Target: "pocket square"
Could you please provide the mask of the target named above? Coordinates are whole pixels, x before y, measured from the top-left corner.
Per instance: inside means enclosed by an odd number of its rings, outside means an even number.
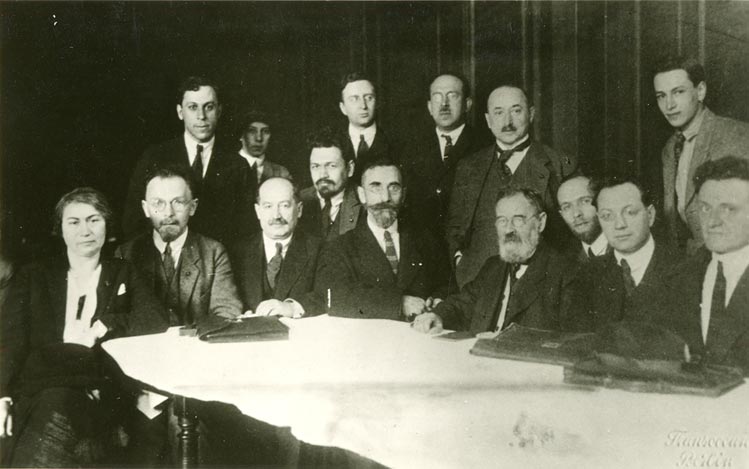
[[[118,289],[117,296],[118,296],[122,295],[126,293],[126,288],[124,283],[121,283]]]

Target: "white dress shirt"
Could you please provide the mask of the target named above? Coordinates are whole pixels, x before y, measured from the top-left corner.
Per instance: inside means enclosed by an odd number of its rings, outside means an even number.
[[[212,154],[212,150],[215,142],[215,136],[211,138],[208,142],[200,142],[192,136],[189,132],[185,131],[184,136],[184,142],[187,150],[190,167],[193,163],[197,153],[197,145],[202,145],[203,149],[202,153],[203,173],[204,177],[209,165]]]
[[[67,273],[67,291],[63,343],[74,343],[89,347],[95,345],[97,339],[101,337],[106,333],[107,329],[100,321],[90,324],[97,307],[97,287],[99,283],[102,268],[100,263],[83,284],[70,269]],[[84,301],[79,316],[79,300],[85,296]]]
[[[184,232],[173,241],[170,242],[170,247],[175,269],[176,269],[179,263],[179,259],[183,246],[184,246],[189,229],[187,227]],[[162,262],[167,242],[163,241],[158,231],[154,230],[152,234],[154,244],[160,254]]]
[[[689,171],[693,156],[697,133],[699,133],[705,112],[704,107],[694,118],[688,127],[683,132],[685,140],[682,152],[679,160],[675,184],[677,199],[677,209],[683,219],[686,219],[685,211],[686,209],[686,190],[689,178]]]
[[[608,241],[602,232],[598,237],[592,244],[588,244],[583,241],[581,241],[586,257],[589,249],[593,252],[594,256],[601,256],[605,254],[607,250],[608,246]]]
[[[343,201],[344,200],[345,190],[342,191],[330,198],[331,206],[330,214],[330,218],[331,222],[335,221],[339,212]],[[316,193],[317,197],[319,201],[321,210],[325,207],[325,200],[317,191]]]
[[[397,220],[386,230],[377,225],[371,214],[368,214],[367,219],[367,223],[370,230],[374,235],[384,254],[386,250],[386,245],[384,236],[384,232],[387,231],[390,233],[395,249],[397,258],[400,259],[400,248],[398,226],[398,222]]]
[[[522,161],[525,157],[530,147],[530,146],[520,151],[514,152],[512,156],[508,160],[506,164],[512,173],[514,174]],[[529,139],[529,135],[527,135],[522,139],[510,146],[506,145],[498,140],[497,143],[498,147],[503,151],[511,149],[519,145]]]
[[[650,235],[646,243],[637,251],[633,253],[624,254],[615,250],[614,253],[618,264],[621,264],[621,259],[624,258],[630,267],[632,277],[636,286],[639,285],[642,280],[654,253],[655,245],[652,235]]]
[[[701,315],[701,326],[703,339],[706,343],[711,313],[712,297],[717,275],[717,262],[721,262],[723,266],[723,272],[726,282],[726,293],[725,306],[728,306],[731,298],[740,279],[749,266],[749,244],[736,251],[728,253],[720,254],[713,253],[712,259],[708,265],[703,282],[702,290]]]
[[[511,290],[511,282],[509,277],[505,283],[502,303],[497,323],[494,331],[500,331],[504,323],[506,316]],[[519,280],[524,274],[528,267],[528,264],[521,264],[518,269],[515,275],[515,281]]]
[[[373,123],[372,125],[364,129],[359,129],[355,127],[351,124],[349,124],[348,129],[348,133],[354,149],[354,153],[358,152],[358,148],[360,140],[360,136],[364,134],[364,138],[369,148],[371,148],[376,135],[377,130],[376,123]]]
[[[451,139],[453,147],[456,145],[465,127],[465,124],[462,125],[451,131],[447,132],[443,131],[438,128],[435,128],[440,148],[440,153],[444,161],[445,155],[446,140],[442,135],[449,136]]]

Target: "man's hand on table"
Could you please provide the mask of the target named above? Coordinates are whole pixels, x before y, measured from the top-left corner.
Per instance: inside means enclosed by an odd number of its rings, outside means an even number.
[[[425,308],[426,304],[425,300],[419,297],[404,295],[402,299],[402,310],[405,317],[410,320],[413,316],[417,316],[423,313]]]
[[[423,333],[437,334],[443,332],[443,325],[441,317],[436,314],[431,312],[427,312],[416,317],[411,326],[416,330]]]
[[[294,317],[294,305],[290,302],[286,302],[275,299],[271,299],[260,302],[257,307],[254,314],[261,316],[281,316],[290,318]]]

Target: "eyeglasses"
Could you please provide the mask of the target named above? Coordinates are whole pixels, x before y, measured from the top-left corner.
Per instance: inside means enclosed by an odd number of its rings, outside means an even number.
[[[531,219],[538,217],[538,213],[527,217],[524,215],[516,215],[510,218],[502,216],[496,218],[495,222],[498,227],[505,228],[510,224],[517,229],[524,227]]]
[[[442,103],[446,100],[452,103],[458,102],[461,98],[461,94],[455,91],[451,91],[445,94],[438,92],[432,93],[431,97],[431,101],[438,104]]]
[[[167,202],[161,199],[152,199],[147,202],[153,211],[161,212],[166,211],[167,205],[171,206],[172,210],[176,212],[182,212],[186,210],[195,199],[188,200],[181,198],[177,198]]]

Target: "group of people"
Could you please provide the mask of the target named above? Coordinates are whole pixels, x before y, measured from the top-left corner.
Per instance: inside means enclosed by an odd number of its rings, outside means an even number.
[[[595,331],[617,323],[646,323],[681,336],[693,360],[737,366],[749,372],[749,125],[713,114],[704,104],[707,88],[703,67],[692,59],[663,60],[652,76],[658,108],[675,130],[663,148],[663,214],[649,191],[634,176],[582,174],[575,159],[530,137],[535,110],[523,88],[505,83],[487,96],[485,120],[496,141],[486,146],[465,119],[473,104],[469,82],[459,74],[442,73],[431,82],[426,103],[434,125],[406,143],[393,140],[376,122],[377,96],[373,81],[361,74],[349,74],[342,80],[339,108],[348,120],[347,128],[323,127],[309,136],[307,153],[312,186],[300,190],[284,167],[265,158],[272,129],[268,115],[253,110],[244,119],[239,152],[214,137],[222,110],[216,85],[206,78],[189,77],[179,91],[176,109],[186,131],[179,138],[148,148],[133,172],[122,218],[127,239],[110,258],[101,252],[112,231],[112,210],[97,189],[79,188],[61,197],[54,222],[68,249],[60,258],[25,266],[14,276],[3,309],[0,397],[0,435],[14,437],[10,464],[77,465],[100,461],[100,440],[125,403],[100,344],[108,339],[233,318],[248,312],[299,319],[320,314],[411,321],[413,329],[432,334],[447,329],[494,336],[513,323],[546,330]],[[132,416],[134,463],[146,463],[163,449],[164,421]],[[654,224],[664,222],[666,237],[654,237]],[[143,391],[129,390],[141,406]]]

